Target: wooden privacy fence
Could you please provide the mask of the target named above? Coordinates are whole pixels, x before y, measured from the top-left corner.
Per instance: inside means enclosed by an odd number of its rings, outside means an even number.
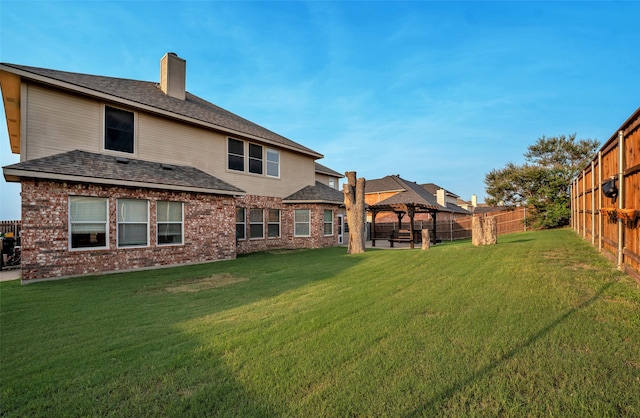
[[[573,181],[571,189],[572,217],[571,225],[575,231],[598,248],[598,250],[616,261],[618,268],[628,271],[640,280],[640,107],[602,147],[596,156]]]
[[[472,216],[464,216],[446,220],[440,220],[436,221],[436,234],[437,238],[443,241],[451,241],[461,239],[470,239],[472,236]],[[497,218],[498,230],[498,235],[515,232],[522,232],[527,230],[525,222],[529,209],[523,207],[519,207],[512,210],[503,210],[474,216],[494,216]],[[397,222],[391,223],[376,223],[376,228],[375,235],[377,239],[387,239],[394,230],[409,229],[409,222],[404,222],[399,227]],[[415,221],[415,229],[420,230],[425,229],[432,230],[433,223],[432,219],[427,221]]]

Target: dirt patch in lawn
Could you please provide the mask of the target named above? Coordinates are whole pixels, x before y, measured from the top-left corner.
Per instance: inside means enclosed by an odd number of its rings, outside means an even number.
[[[206,278],[194,279],[189,279],[178,282],[176,285],[165,288],[166,291],[172,293],[185,293],[183,292],[191,293],[228,286],[237,283],[249,281],[248,279],[235,276],[229,273],[221,273]]]

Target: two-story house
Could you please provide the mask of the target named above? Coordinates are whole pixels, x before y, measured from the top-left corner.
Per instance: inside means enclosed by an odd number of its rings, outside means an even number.
[[[12,152],[20,154],[20,162],[3,168],[5,180],[22,184],[22,282],[82,275],[231,259],[238,254],[273,249],[313,248],[337,245],[343,195],[338,189],[340,174],[317,163],[319,153],[186,92],[186,61],[169,52],[161,59],[159,83],[66,72],[11,64],[0,64],[0,81]]]

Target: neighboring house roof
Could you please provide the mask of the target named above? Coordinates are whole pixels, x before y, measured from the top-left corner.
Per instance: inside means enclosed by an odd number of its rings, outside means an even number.
[[[5,63],[0,63],[0,69],[27,79],[54,86],[81,94],[115,102],[162,115],[166,117],[176,118],[205,127],[221,131],[233,135],[240,135],[276,145],[317,158],[323,158],[321,154],[204,100],[187,92],[184,101],[165,94],[161,91],[157,82],[151,82],[76,73]]]
[[[447,208],[451,210],[453,213],[457,213],[462,214],[471,215],[473,212],[467,210],[455,204],[451,203],[447,203]]]
[[[367,180],[365,184],[365,193],[389,192],[396,191],[402,191],[406,189],[403,186],[397,179],[400,179],[399,175],[392,175],[379,179]]]
[[[317,162],[315,162],[315,172],[318,173],[327,175],[335,177],[342,178],[345,176],[341,174]]]
[[[427,184],[422,184],[421,186],[431,193],[431,194],[436,195],[438,190],[443,188],[433,183],[425,183]],[[458,198],[459,198],[459,196],[445,189],[444,189],[446,194],[451,197]]]
[[[344,197],[343,193],[320,182],[315,182],[315,186],[307,186],[300,190],[283,199],[283,203],[319,203],[340,204],[344,204]]]
[[[416,183],[405,180],[396,174],[392,176],[388,176],[382,179],[373,180],[375,188],[384,185],[388,188],[377,190],[378,191],[392,191],[399,190],[400,192],[376,204],[369,206],[372,208],[380,208],[391,207],[399,205],[415,205],[421,208],[426,209],[445,212],[451,212],[451,210],[438,204],[436,198],[421,186]],[[368,193],[371,191],[367,188],[368,181],[365,186],[365,192]]]
[[[232,185],[193,167],[166,164],[93,153],[78,150],[26,161],[3,167],[4,174],[6,181],[17,181],[21,178],[35,178],[97,184],[115,185],[156,189],[230,195],[243,195],[244,191]]]

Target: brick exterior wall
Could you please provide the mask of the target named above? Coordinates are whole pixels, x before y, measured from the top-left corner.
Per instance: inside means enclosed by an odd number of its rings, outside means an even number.
[[[239,254],[278,249],[319,248],[338,245],[338,221],[337,217],[338,209],[337,205],[319,204],[284,204],[280,198],[276,198],[260,196],[245,196],[236,199],[236,206],[245,208],[246,226],[245,235],[246,239],[238,241],[237,250]],[[310,231],[311,237],[294,237],[294,213],[295,209],[307,209],[311,211]],[[265,209],[264,238],[250,239],[249,211],[252,207]],[[267,238],[266,209],[279,209],[281,214],[280,238]],[[324,209],[332,210],[333,216],[333,235],[324,237]]]
[[[235,205],[232,197],[143,189],[136,189],[32,180],[22,180],[22,218],[23,222],[22,245],[22,282],[72,276],[191,263],[196,263],[235,258]],[[104,197],[108,198],[109,222],[108,249],[95,249],[69,250],[69,195]],[[117,248],[117,225],[116,202],[118,198],[145,199],[149,201],[149,246],[142,248]],[[157,246],[156,234],[156,204],[157,200],[179,201],[184,203],[184,245]]]
[[[230,197],[204,194],[94,185],[22,179],[22,283],[33,281],[112,272],[232,259],[238,254],[277,249],[317,248],[338,245],[338,206],[323,204],[284,204],[280,198],[257,196]],[[69,236],[69,196],[87,196],[108,198],[108,249],[70,249]],[[140,248],[117,248],[117,200],[120,198],[149,200],[149,246]],[[184,202],[184,241],[182,245],[157,245],[156,228],[156,201],[167,201]],[[307,209],[311,211],[311,237],[294,237],[294,213],[295,209]],[[249,208],[260,208],[264,210],[264,239],[249,239]],[[267,238],[267,209],[281,209],[280,238]],[[246,208],[246,240],[236,241],[236,206]],[[324,209],[333,210],[333,235],[324,237]]]

